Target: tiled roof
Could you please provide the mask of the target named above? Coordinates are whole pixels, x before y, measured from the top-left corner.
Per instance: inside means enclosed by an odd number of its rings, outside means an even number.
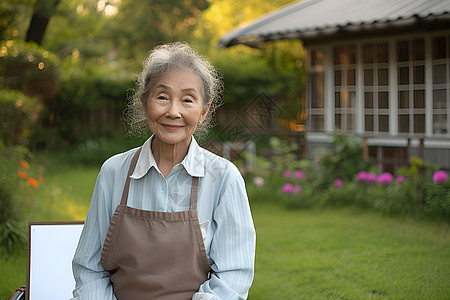
[[[222,37],[219,42],[219,46],[225,47],[240,43],[251,43],[262,38],[269,39],[291,38],[298,37],[300,33],[305,36],[345,28],[368,25],[375,26],[390,23],[398,23],[409,20],[436,18],[450,18],[450,0],[304,0],[283,7],[258,19],[246,26],[233,31]]]

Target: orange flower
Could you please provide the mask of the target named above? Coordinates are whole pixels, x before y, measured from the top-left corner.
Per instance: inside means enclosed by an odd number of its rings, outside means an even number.
[[[17,175],[21,178],[23,179],[27,179],[28,177],[27,173],[23,171],[17,171]]]
[[[30,185],[34,187],[38,187],[39,185],[39,184],[36,179],[30,177],[27,181]]]
[[[29,165],[25,160],[21,160],[20,163],[20,164],[24,169],[28,170],[30,166]]]

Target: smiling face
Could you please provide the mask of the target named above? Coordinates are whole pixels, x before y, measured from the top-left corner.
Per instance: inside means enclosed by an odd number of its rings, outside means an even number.
[[[146,111],[149,129],[154,134],[157,139],[166,144],[188,146],[192,136],[199,123],[203,122],[209,109],[209,104],[205,106],[203,102],[202,85],[200,81],[196,75],[189,71],[181,69],[171,69],[152,82],[149,96],[144,104],[144,108]]]

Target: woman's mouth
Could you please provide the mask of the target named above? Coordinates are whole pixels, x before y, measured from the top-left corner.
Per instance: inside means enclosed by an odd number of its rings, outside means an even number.
[[[183,127],[184,126],[177,125],[165,124],[161,124],[164,128],[170,131],[175,131]]]

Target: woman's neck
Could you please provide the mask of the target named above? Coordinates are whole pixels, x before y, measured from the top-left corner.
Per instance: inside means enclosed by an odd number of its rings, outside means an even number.
[[[190,139],[189,143],[167,144],[162,141],[156,136],[154,136],[151,145],[151,150],[159,169],[165,178],[167,177],[174,166],[182,162],[182,161],[187,154],[189,149]]]

